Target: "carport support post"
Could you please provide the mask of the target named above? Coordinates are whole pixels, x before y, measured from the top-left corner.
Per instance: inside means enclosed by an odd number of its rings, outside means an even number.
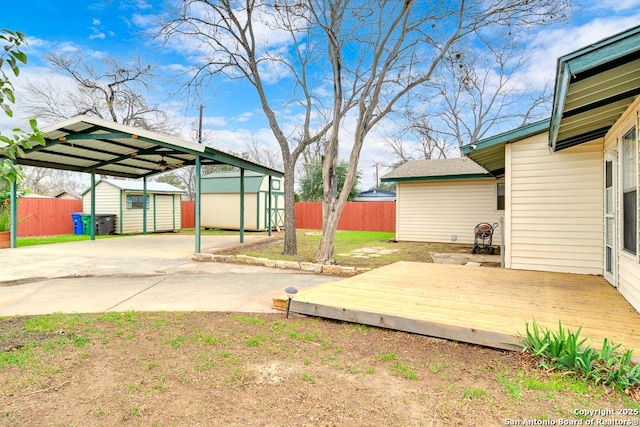
[[[147,235],[147,182],[146,177],[147,176],[143,177],[143,235]]]
[[[268,236],[272,236],[272,224],[271,220],[272,212],[272,177],[270,174],[268,177],[268,199],[267,218],[267,222]]]
[[[195,200],[195,213],[194,211],[195,219],[195,235],[196,243],[195,252],[200,254],[201,250],[201,162],[200,155],[196,153],[195,158],[195,192],[194,196]]]
[[[240,228],[240,243],[244,243],[244,171],[241,167],[240,172]]]
[[[91,204],[90,215],[91,219],[90,220],[90,226],[91,230],[90,232],[91,240],[95,240],[95,202],[96,202],[95,197],[95,188],[96,184],[95,179],[95,170],[91,170],[91,192],[90,196],[91,200],[90,206]]]
[[[10,216],[11,220],[10,225],[10,248],[17,248],[17,185],[15,181],[11,181],[10,186]]]

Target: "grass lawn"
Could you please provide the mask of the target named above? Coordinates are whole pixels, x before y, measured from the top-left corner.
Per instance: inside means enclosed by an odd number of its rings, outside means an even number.
[[[17,246],[20,247],[48,244],[61,243],[79,241],[86,240],[90,240],[90,235],[63,234],[65,235],[45,236],[29,237],[17,238]],[[95,235],[96,239],[113,238],[121,236],[119,235]]]
[[[409,242],[394,242],[395,232],[337,231],[334,255],[337,264],[357,267],[374,268],[394,263],[401,260],[408,261],[431,262],[429,252],[464,253],[471,253],[471,245],[435,243]],[[283,232],[282,237],[263,245],[257,245],[226,251],[227,254],[242,254],[250,256],[304,262],[315,262],[315,254],[321,239],[321,230],[297,230],[298,254],[293,256],[289,255],[281,255],[284,249]],[[398,250],[392,253],[385,253],[379,256],[370,256],[366,258],[355,257],[353,252],[364,248],[383,250]]]
[[[48,244],[90,240],[90,235],[62,234],[64,235],[24,237],[19,237],[17,240],[17,246],[21,247]],[[201,232],[202,235],[239,235],[238,231],[210,229],[203,229]],[[131,236],[136,234],[116,234],[114,235],[95,235],[96,239],[113,238]],[[178,234],[194,234],[194,228],[182,229],[176,232]]]

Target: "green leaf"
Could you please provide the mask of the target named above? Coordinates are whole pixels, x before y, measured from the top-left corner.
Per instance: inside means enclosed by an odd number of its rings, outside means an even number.
[[[2,90],[2,94],[3,92],[9,100],[10,102],[15,103],[15,97],[14,93],[12,89],[8,87],[4,87]]]
[[[0,105],[3,109],[6,115],[10,117],[13,117],[13,113],[10,107],[6,104],[2,103]]]
[[[13,50],[15,51],[11,51],[10,54],[19,61],[24,64],[28,63],[27,62],[27,55],[22,52],[23,51],[19,51]]]

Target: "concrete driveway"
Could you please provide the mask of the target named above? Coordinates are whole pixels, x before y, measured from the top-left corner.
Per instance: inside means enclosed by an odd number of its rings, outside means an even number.
[[[189,235],[156,234],[144,236],[135,236],[8,249],[1,250],[0,285],[0,316],[42,314],[57,312],[156,311],[216,311],[271,312],[272,298],[282,296],[287,286],[305,287],[334,280],[338,278],[295,271],[240,265],[196,262],[191,259],[195,245],[194,237]],[[238,236],[207,235],[202,238],[202,252],[239,245]],[[252,243],[264,237],[245,236],[245,243]]]

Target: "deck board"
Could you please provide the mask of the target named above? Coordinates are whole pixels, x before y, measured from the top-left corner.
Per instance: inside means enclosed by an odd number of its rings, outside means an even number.
[[[611,286],[601,276],[596,276],[409,262],[398,262],[360,275],[300,290],[292,302],[291,311],[299,313],[384,327],[506,349],[516,349],[527,324],[534,319],[541,325],[556,332],[560,321],[564,327],[575,331],[582,325],[582,335],[593,348],[599,348],[605,336],[625,348],[631,348],[637,361],[640,357],[640,314]]]

